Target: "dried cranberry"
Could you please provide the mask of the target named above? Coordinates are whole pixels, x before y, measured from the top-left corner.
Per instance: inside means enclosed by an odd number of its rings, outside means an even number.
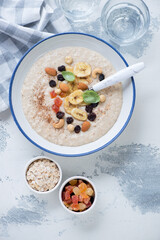
[[[67,124],[71,124],[73,122],[73,118],[72,117],[68,117],[66,118]]]
[[[81,131],[81,127],[78,125],[76,125],[74,129],[75,133],[79,133]]]
[[[61,72],[66,70],[65,66],[63,65],[58,67],[58,71],[60,71]]]
[[[85,108],[86,112],[91,113],[93,109],[92,105],[87,105]]]
[[[49,86],[53,88],[54,87],[56,86],[56,82],[53,80],[52,79],[49,83]]]
[[[64,79],[62,74],[58,74],[57,77],[58,80],[60,81],[64,81],[66,79]]]
[[[94,108],[98,106],[99,102],[97,103],[91,103],[92,108]]]
[[[58,112],[57,112],[56,116],[58,119],[62,119],[64,117],[65,113],[60,111]]]
[[[104,74],[100,74],[99,77],[99,81],[101,81],[105,79],[105,78]]]
[[[96,114],[92,112],[92,114],[91,112],[88,116],[88,118],[90,121],[94,121],[96,117]]]

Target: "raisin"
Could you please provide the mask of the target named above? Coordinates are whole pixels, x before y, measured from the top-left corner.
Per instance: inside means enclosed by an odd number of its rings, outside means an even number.
[[[73,118],[71,117],[67,117],[66,122],[67,120],[67,124],[71,124],[73,122]]]
[[[75,133],[79,133],[81,131],[81,127],[78,125],[76,125],[74,129]]]
[[[62,74],[58,74],[57,77],[58,80],[60,81],[64,81],[66,79],[64,79]]]
[[[85,112],[91,113],[93,109],[92,105],[86,105],[85,109],[87,111]]]
[[[54,87],[56,86],[56,82],[54,80],[50,80],[49,85],[49,86],[53,88]]]
[[[58,119],[62,119],[64,117],[65,113],[60,111],[58,112],[57,112],[56,116]]]
[[[65,66],[63,65],[58,67],[58,71],[60,71],[61,72],[66,70]]]
[[[92,108],[94,108],[98,106],[99,102],[97,103],[91,103]]]
[[[96,117],[96,114],[92,112],[92,114],[91,112],[88,116],[88,118],[90,121],[94,121]]]
[[[99,77],[99,81],[101,81],[105,79],[105,78],[104,74],[100,74]]]

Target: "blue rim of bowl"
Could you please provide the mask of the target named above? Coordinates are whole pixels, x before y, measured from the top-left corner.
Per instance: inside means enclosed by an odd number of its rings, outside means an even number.
[[[23,130],[19,124],[14,113],[12,102],[12,87],[14,79],[16,72],[17,71],[20,64],[28,53],[34,48],[42,42],[43,42],[51,38],[63,35],[71,34],[80,35],[84,35],[89,37],[94,38],[104,43],[113,49],[121,58],[127,67],[129,66],[127,62],[123,56],[110,44],[104,40],[92,35],[83,33],[75,32],[65,32],[67,33],[62,33],[53,35],[46,38],[40,41],[31,47],[23,56],[18,63],[12,75],[9,90],[9,102],[12,116],[17,126],[23,135],[33,144],[39,148],[49,153],[54,154],[58,156],[69,157],[78,157],[88,155],[96,152],[101,150],[109,145],[119,137],[120,135],[124,130],[128,124],[130,120],[134,109],[135,103],[136,94],[134,78],[133,77],[131,78],[132,82],[133,92],[133,99],[131,109],[128,117],[125,123],[121,129],[110,141],[106,143],[102,146],[98,148],[88,152],[77,154],[67,154],[57,153],[53,151],[51,151],[39,145],[30,138]]]

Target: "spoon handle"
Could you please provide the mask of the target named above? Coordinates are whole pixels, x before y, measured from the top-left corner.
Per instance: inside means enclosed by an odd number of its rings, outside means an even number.
[[[114,84],[118,82],[122,82],[122,81],[127,79],[131,77],[135,74],[139,72],[144,69],[144,63],[142,62],[135,64],[131,66],[125,68],[112,75],[108,77],[102,81],[94,85],[93,85],[91,89],[97,92]]]

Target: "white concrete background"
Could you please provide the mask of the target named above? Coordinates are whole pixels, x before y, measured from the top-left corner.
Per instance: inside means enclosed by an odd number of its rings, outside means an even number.
[[[126,129],[118,139],[107,148],[95,154],[79,158],[65,158],[52,156],[61,165],[63,173],[63,180],[73,175],[83,174],[92,178],[98,190],[98,197],[96,209],[89,215],[83,218],[75,217],[64,211],[60,205],[58,198],[58,191],[47,197],[43,196],[33,195],[25,185],[23,177],[25,164],[32,157],[40,154],[51,155],[40,150],[27,141],[17,128],[13,120],[9,110],[0,115],[0,128],[1,132],[0,139],[1,148],[0,157],[0,240],[8,239],[11,240],[40,240],[46,239],[49,240],[58,239],[95,240],[99,239],[118,240],[160,240],[160,189],[155,187],[154,183],[159,180],[158,175],[153,176],[158,167],[160,173],[160,163],[154,166],[151,157],[150,166],[147,171],[145,159],[143,164],[138,167],[140,171],[146,168],[146,172],[153,168],[151,185],[146,195],[146,188],[144,195],[149,197],[149,194],[155,190],[155,200],[152,194],[150,201],[146,204],[142,196],[142,201],[139,205],[132,201],[133,197],[122,181],[111,169],[108,161],[104,161],[106,156],[110,153],[110,147],[117,147],[120,155],[120,150],[119,146],[134,146],[134,144],[139,144],[139,152],[143,151],[142,146],[145,146],[145,152],[150,151],[150,146],[157,147],[153,155],[159,156],[160,140],[160,130],[159,126],[160,112],[159,108],[160,98],[160,82],[159,78],[160,72],[159,60],[160,50],[160,34],[158,22],[160,24],[160,1],[156,0],[146,1],[151,12],[151,16],[154,21],[150,30],[152,38],[147,41],[141,57],[137,58],[122,49],[123,54],[130,65],[139,61],[144,61],[146,66],[145,70],[135,77],[137,93],[135,109],[131,120]],[[100,162],[99,157],[102,157],[103,167],[110,169],[108,173],[102,169],[96,174],[97,169],[96,165]],[[143,170],[141,177],[142,184],[145,178]],[[134,175],[134,163],[131,167],[131,171]],[[137,185],[137,193],[135,188],[134,195],[138,194],[139,188]],[[83,28],[83,24],[79,23],[79,29]],[[74,24],[77,31],[78,29],[78,24]],[[123,166],[123,158],[121,163]]]

